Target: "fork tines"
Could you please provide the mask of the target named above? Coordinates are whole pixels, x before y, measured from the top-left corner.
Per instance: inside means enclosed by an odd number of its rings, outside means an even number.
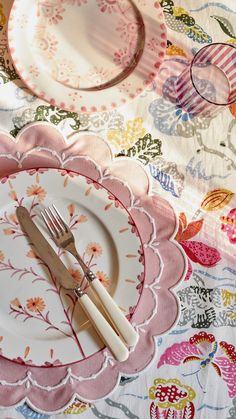
[[[68,228],[62,216],[54,204],[52,206],[53,208],[49,207],[43,211],[42,210],[41,214],[46,225],[52,237],[56,236],[57,237],[58,237],[65,232],[68,232]]]

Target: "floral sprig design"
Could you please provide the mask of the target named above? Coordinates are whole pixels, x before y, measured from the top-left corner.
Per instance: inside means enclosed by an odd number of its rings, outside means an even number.
[[[69,213],[69,221],[68,225],[70,229],[71,230],[75,230],[78,225],[79,224],[87,222],[88,220],[87,216],[86,216],[75,211],[76,209],[75,205],[74,203],[70,203],[67,208]]]
[[[23,317],[23,323],[30,319],[34,319],[46,323],[47,326],[45,330],[57,330],[65,336],[69,338],[73,338],[74,337],[67,333],[51,322],[49,315],[49,311],[45,314],[43,313],[46,307],[45,301],[40,297],[35,297],[31,298],[26,301],[26,306],[23,306],[19,299],[16,297],[14,300],[10,301],[10,314],[14,315],[14,318]]]

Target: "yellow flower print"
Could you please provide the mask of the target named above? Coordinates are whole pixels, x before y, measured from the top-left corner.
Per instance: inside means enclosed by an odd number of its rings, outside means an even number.
[[[135,142],[136,142],[145,135],[146,131],[144,127],[143,126],[143,118],[139,117],[132,120],[129,120],[126,125],[126,128],[122,131],[115,129],[108,131],[108,135],[107,136],[109,141],[119,150],[128,149],[133,146]]]
[[[189,15],[188,11],[182,7],[176,6],[174,6],[172,10],[173,10],[173,15],[176,16],[180,16],[184,14],[185,15]]]
[[[46,195],[46,192],[41,186],[37,185],[32,185],[27,188],[26,193],[28,197],[35,196],[37,197],[39,201],[43,201]]]
[[[1,250],[0,253],[0,262],[3,262],[5,258],[5,256],[3,252]]]
[[[187,57],[187,56],[183,49],[175,45],[171,45],[167,48],[166,53],[167,55],[172,56],[178,55],[180,56]]]

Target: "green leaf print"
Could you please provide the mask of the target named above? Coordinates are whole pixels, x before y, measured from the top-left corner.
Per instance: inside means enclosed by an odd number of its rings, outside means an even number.
[[[139,139],[130,149],[121,151],[118,155],[119,156],[135,157],[136,158],[146,165],[158,156],[162,155],[161,146],[162,148],[162,142],[158,139],[152,139],[152,135],[147,133],[144,137]]]
[[[195,24],[195,25],[190,27],[186,26],[185,27],[185,32],[189,38],[190,38],[194,41],[202,44],[205,43],[211,43],[212,41],[212,39],[199,25]]]
[[[235,33],[232,25],[227,19],[220,16],[212,15],[214,16],[209,16],[212,18],[216,20],[219,24],[223,32],[232,38],[236,39]]]
[[[70,127],[74,130],[78,130],[80,126],[80,123],[79,116],[77,113],[64,110],[55,107],[51,105],[41,105],[36,109],[35,120],[36,121],[47,121],[52,123],[55,125],[57,125],[62,121],[70,118],[74,120],[74,123],[70,124]]]
[[[0,82],[1,80],[3,84],[9,83],[7,82],[14,80],[19,79],[19,77],[9,59],[5,60],[4,57],[0,57]]]

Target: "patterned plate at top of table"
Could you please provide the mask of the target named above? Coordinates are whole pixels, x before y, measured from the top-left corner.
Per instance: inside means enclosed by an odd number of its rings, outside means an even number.
[[[166,46],[166,28],[162,11],[158,2],[153,0],[139,0],[135,2],[131,0],[15,0],[11,12],[9,20],[8,33],[9,46],[15,67],[21,77],[34,93],[52,104],[71,111],[84,112],[91,112],[102,111],[122,105],[142,92],[145,88],[156,76],[164,57]]]
[[[104,345],[86,318],[74,294],[61,288],[52,276],[46,265],[37,257],[20,228],[15,212],[16,206],[25,205],[38,226],[61,257],[76,281],[80,282],[82,278],[81,270],[73,257],[55,246],[46,231],[40,216],[41,209],[54,203],[60,210],[75,236],[77,247],[85,262],[108,289],[124,313],[129,314],[130,307],[136,306],[140,297],[139,286],[144,267],[140,257],[142,253],[142,244],[129,213],[117,199],[102,186],[81,175],[71,172],[65,177],[65,172],[55,169],[41,169],[41,174],[36,183],[28,171],[19,172],[15,178],[0,186],[0,265],[1,279],[0,330],[2,355],[9,359],[38,366],[63,365],[81,360],[99,351]]]

